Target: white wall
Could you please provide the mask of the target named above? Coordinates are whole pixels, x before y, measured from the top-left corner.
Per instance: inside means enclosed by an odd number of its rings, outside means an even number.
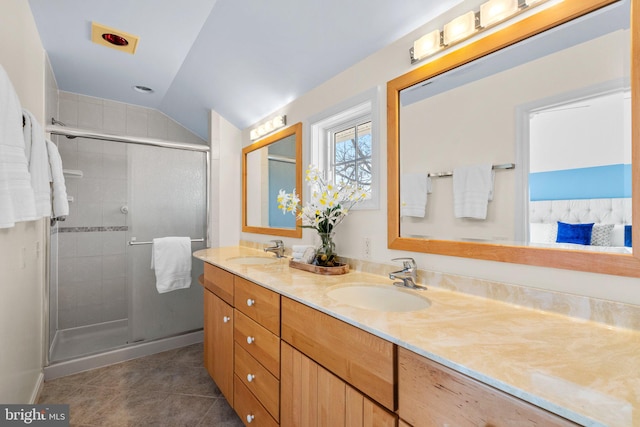
[[[622,93],[614,93],[583,101],[566,105],[556,109],[554,107],[533,116],[530,121],[530,173],[631,163],[631,143],[630,132],[626,129],[631,127],[631,122],[627,120],[631,113],[631,100]]]
[[[46,224],[44,220],[19,223],[14,227],[0,230],[0,258],[2,265],[0,269],[0,344],[2,348],[0,360],[0,403],[28,403],[34,400],[41,381],[44,352],[44,336],[43,319],[44,315],[43,294],[45,279],[45,264]],[[0,62],[7,72],[14,85],[23,107],[29,109],[41,124],[44,120],[45,98],[45,55],[28,2],[23,0],[5,0],[0,15]]]
[[[286,114],[288,123],[303,122],[305,126],[303,132],[303,163],[308,165],[309,141],[309,118],[374,87],[381,87],[381,96],[379,100],[380,132],[380,210],[364,211],[353,211],[338,229],[336,240],[338,253],[351,258],[364,258],[364,238],[368,236],[371,240],[371,260],[392,265],[391,258],[406,256],[414,257],[421,269],[437,271],[589,296],[636,304],[640,304],[639,284],[637,279],[495,262],[391,250],[387,249],[386,225],[387,221],[386,201],[387,193],[386,160],[386,82],[411,70],[408,51],[413,41],[429,30],[440,27],[450,19],[471,8],[467,1],[464,6],[459,7],[389,46],[379,51],[318,87],[300,97],[273,114]],[[243,233],[241,239],[265,243],[272,237]],[[315,239],[312,230],[304,230],[302,241],[310,243]],[[242,132],[242,145],[248,145],[249,141],[249,128]],[[287,246],[300,243],[300,239],[284,239]],[[235,179],[240,180],[239,172]]]
[[[211,206],[210,219],[211,247],[231,246],[239,244],[241,225],[241,168],[242,132],[214,111],[210,111],[211,171]]]

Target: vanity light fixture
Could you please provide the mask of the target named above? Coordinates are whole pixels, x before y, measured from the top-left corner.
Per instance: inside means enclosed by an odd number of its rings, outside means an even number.
[[[413,45],[413,56],[420,58],[426,57],[440,49],[442,44],[441,34],[439,30],[434,30],[415,41]]]
[[[266,135],[275,131],[285,126],[286,124],[286,115],[281,115],[273,118],[261,124],[255,128],[250,131],[250,139],[253,141],[261,138]]]
[[[466,38],[475,32],[476,28],[476,13],[470,11],[456,18],[444,25],[443,32],[443,42],[445,46],[447,46],[459,40]]]
[[[416,40],[410,50],[411,63],[414,64],[436,53],[463,41],[474,35],[515,16],[530,8],[551,0],[489,0],[482,4],[478,12],[470,11],[456,18],[445,24],[442,31],[436,29]]]
[[[501,21],[518,11],[518,0],[490,0],[480,6],[480,23],[481,27],[485,27]]]

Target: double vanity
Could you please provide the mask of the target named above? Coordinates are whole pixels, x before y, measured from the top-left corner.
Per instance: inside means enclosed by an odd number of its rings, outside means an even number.
[[[288,267],[288,258],[279,258],[246,246],[200,250],[193,255],[206,263],[203,283],[205,290],[205,366],[224,395],[246,425],[271,426],[338,426],[342,425],[383,426],[640,426],[640,332],[452,291],[428,284],[426,292],[396,288],[386,276],[355,271],[339,276],[322,276]]]

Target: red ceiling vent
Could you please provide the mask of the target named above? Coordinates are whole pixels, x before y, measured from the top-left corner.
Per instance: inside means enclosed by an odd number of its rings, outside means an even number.
[[[129,44],[128,40],[123,37],[120,36],[112,33],[104,33],[103,35],[102,33],[102,38],[106,41],[114,45],[119,46],[126,46]]]

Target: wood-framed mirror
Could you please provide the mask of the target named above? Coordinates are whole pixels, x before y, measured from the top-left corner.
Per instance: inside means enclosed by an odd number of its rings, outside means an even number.
[[[295,190],[299,194],[302,187],[302,123],[297,123],[263,138],[250,145],[243,148],[242,153],[242,231],[245,232],[297,238],[302,238],[301,220],[289,213],[285,214],[277,207],[277,195],[281,189],[289,193]]]
[[[457,49],[438,57],[387,83],[388,146],[388,248],[393,249],[625,276],[640,277],[640,228],[631,226],[640,220],[640,94],[640,24],[640,0],[566,0],[553,4],[516,22]],[[628,105],[625,118],[628,129],[618,132],[626,135],[629,145],[624,175],[627,194],[625,219],[606,217],[602,222],[610,222],[627,233],[623,247],[612,249],[567,244],[557,236],[557,227],[586,221],[572,217],[548,220],[556,226],[554,238],[547,244],[533,241],[533,204],[531,197],[535,157],[522,144],[522,132],[531,132],[531,124],[521,122],[544,111],[581,108],[574,102],[598,97],[593,94],[615,92]],[[534,43],[555,32],[577,47],[595,39],[604,45],[603,51],[616,51],[623,55],[622,62],[611,66],[622,75],[585,82],[581,88],[578,82],[604,62],[586,49],[586,61],[580,62],[569,56],[566,63],[549,66],[553,74],[544,75],[538,69],[528,70],[512,81],[505,78],[504,73],[522,69],[524,62],[495,71],[480,71],[475,80],[486,86],[488,80],[496,80],[503,85],[482,95],[464,96],[459,87],[469,88],[473,78],[478,61],[493,60],[506,52],[527,52],[537,56],[526,61],[539,63],[562,52],[555,48],[550,53],[545,51],[554,41],[541,48]],[[473,162],[493,165],[514,164],[514,169],[493,171],[493,192],[485,220],[459,218],[454,210],[452,178],[438,178],[438,174]],[[424,218],[408,218],[403,208],[407,194],[409,175],[431,174],[431,194],[427,194]],[[535,79],[554,84],[563,78],[559,73],[570,68],[574,69],[573,87],[550,92]],[[529,87],[534,94],[505,107],[496,105],[502,93],[516,94],[520,87]],[[591,18],[611,15],[627,17],[621,28],[589,23]],[[433,109],[412,111],[405,106],[413,103],[411,92],[432,91],[430,95],[418,95]],[[485,156],[487,136],[507,144]],[[584,201],[563,200],[550,202],[554,206],[583,206]],[[601,34],[580,36],[578,28],[598,29]],[[448,79],[452,75],[463,82],[452,89]],[[443,215],[450,215],[447,223],[428,221]],[[475,146],[456,146],[460,140],[471,140]],[[448,148],[457,155],[447,158],[439,155]],[[477,120],[481,110],[486,110],[494,115]],[[503,126],[508,130],[506,138],[498,133]],[[417,122],[421,127],[417,131],[408,127]],[[457,140],[446,140],[448,134],[456,134]],[[473,137],[464,134],[465,128],[473,131]],[[464,121],[472,114],[475,121]],[[598,219],[587,219],[592,223],[600,223]],[[554,153],[542,153],[551,158]],[[467,109],[474,113],[465,116]],[[591,121],[581,118],[580,123]]]

